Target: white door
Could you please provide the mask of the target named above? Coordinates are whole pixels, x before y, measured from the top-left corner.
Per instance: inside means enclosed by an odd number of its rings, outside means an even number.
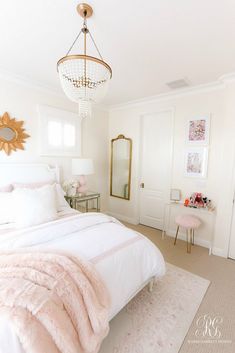
[[[172,111],[164,111],[153,114],[143,116],[142,121],[142,138],[141,169],[140,192],[140,223],[149,226],[159,229],[163,229],[165,206],[169,200],[171,179],[172,157],[173,122],[173,115]]]

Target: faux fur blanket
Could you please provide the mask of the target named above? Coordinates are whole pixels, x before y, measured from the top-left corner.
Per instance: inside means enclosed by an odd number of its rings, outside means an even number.
[[[106,289],[99,275],[92,264],[69,255],[44,252],[33,252],[27,251],[0,254],[0,311],[7,314],[26,353],[94,353],[98,352],[101,342],[108,332],[108,319],[109,297]]]

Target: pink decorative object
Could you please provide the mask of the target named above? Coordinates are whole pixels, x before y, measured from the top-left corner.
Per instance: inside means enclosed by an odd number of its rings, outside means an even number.
[[[49,180],[49,181],[33,183],[13,183],[13,187],[14,189],[18,188],[22,188],[35,189],[48,185],[51,185],[55,183],[55,181],[51,180]]]
[[[83,175],[82,174],[79,178],[79,187],[77,187],[77,193],[86,193],[88,189],[87,187],[86,180],[85,176]]]
[[[3,187],[0,187],[0,192],[9,192],[13,191],[13,185],[10,184]]]
[[[191,245],[194,245],[194,230],[198,228],[201,224],[201,221],[196,217],[192,215],[180,215],[175,218],[176,225],[177,223],[177,228],[174,243],[174,245],[176,245],[179,229],[180,227],[186,230],[187,246],[187,252],[190,253],[191,251]]]
[[[176,224],[181,227],[185,229],[194,229],[198,228],[201,224],[201,221],[196,217],[192,215],[180,215],[175,218],[175,220]]]
[[[7,314],[11,323],[11,328],[18,336],[24,352],[29,353],[49,352],[54,353],[74,353],[83,352],[98,353],[102,341],[109,331],[108,316],[110,303],[109,294],[94,265],[82,259],[61,253],[46,252],[29,250],[18,251],[0,254],[0,286],[1,308],[3,312]]]
[[[203,195],[204,194],[198,192],[194,192],[187,201],[187,202],[184,203],[184,206],[194,208],[207,208],[207,209],[212,211],[214,210],[214,206],[212,205],[212,201],[207,197]]]
[[[72,159],[72,175],[77,176],[79,176],[78,183],[79,181],[79,185],[76,190],[77,193],[86,193],[88,189],[86,184],[86,180],[85,176],[88,175],[90,175],[94,173],[93,163],[92,159],[88,159],[76,158],[77,159]]]
[[[190,199],[192,206],[196,206],[197,208],[204,207],[204,203],[202,193],[195,192],[190,198]]]

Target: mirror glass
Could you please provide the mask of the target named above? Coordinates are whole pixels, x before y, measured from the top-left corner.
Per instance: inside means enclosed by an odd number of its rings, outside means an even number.
[[[131,167],[131,163],[132,143],[131,139],[127,138],[126,139],[123,135],[119,135],[118,138],[112,140],[111,149],[112,149],[111,154],[111,190],[110,195],[113,196],[129,200],[130,198],[130,189]]]
[[[0,140],[1,138],[9,142],[10,141],[15,137],[15,131],[8,127],[3,127],[5,128],[1,128],[0,131]]]

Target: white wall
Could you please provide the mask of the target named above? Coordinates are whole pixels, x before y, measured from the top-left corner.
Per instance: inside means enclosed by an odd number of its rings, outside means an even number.
[[[152,113],[171,108],[174,110],[174,151],[172,167],[172,187],[181,189],[183,198],[190,195],[193,191],[200,191],[211,198],[217,209],[217,214],[215,226],[214,247],[214,253],[227,257],[228,244],[230,231],[231,210],[232,178],[234,154],[235,148],[234,144],[235,130],[235,84],[229,83],[224,83],[213,89],[193,92],[163,99],[158,99],[147,102],[132,104],[121,107],[111,110],[110,115],[109,140],[121,134],[133,139],[133,153],[132,176],[131,200],[129,201],[109,197],[109,212],[135,224],[139,222],[139,207],[138,203],[139,185],[139,175],[140,123],[141,115],[148,113]],[[210,145],[208,171],[207,179],[203,181],[199,179],[191,178],[184,177],[184,157],[186,124],[188,119],[205,115],[211,114]]]
[[[109,154],[108,135],[108,119],[109,117],[108,112],[98,107],[94,108],[94,114],[89,118],[83,120],[82,127],[82,152],[84,157],[88,157],[93,158],[95,171],[94,175],[88,177],[89,188],[94,191],[99,191],[101,194],[101,210],[106,211],[108,207],[108,192],[109,188],[108,173],[109,163],[108,158]]]
[[[214,240],[214,253],[223,256],[227,257],[228,253],[233,207],[233,200],[235,193],[234,189],[235,185],[234,169],[235,165],[235,82],[227,82],[224,92],[225,104],[225,114],[221,122],[222,128],[218,131],[223,135],[222,142],[219,146],[220,154],[220,159],[217,166],[217,170],[219,181],[217,184],[217,191],[220,195],[217,210],[217,216]]]
[[[8,112],[12,118],[25,121],[24,126],[27,132],[31,137],[26,140],[24,151],[19,150],[8,156],[2,151],[0,151],[0,163],[47,163],[53,165],[57,164],[61,168],[62,179],[71,178],[71,157],[42,157],[39,153],[39,120],[37,110],[37,104],[45,105],[74,112],[77,112],[77,105],[69,101],[63,94],[57,95],[47,90],[16,80],[0,78],[0,117],[4,112]],[[95,107],[92,117],[82,124],[82,135],[84,136],[82,150],[85,157],[95,158],[95,170],[96,174],[90,178],[91,183],[90,187],[94,188],[95,191],[101,191],[103,199],[102,206],[106,209],[107,189],[107,173],[104,173],[105,167],[107,171],[108,165],[107,146],[104,141],[107,141],[108,127],[107,121],[108,117],[107,112]]]

